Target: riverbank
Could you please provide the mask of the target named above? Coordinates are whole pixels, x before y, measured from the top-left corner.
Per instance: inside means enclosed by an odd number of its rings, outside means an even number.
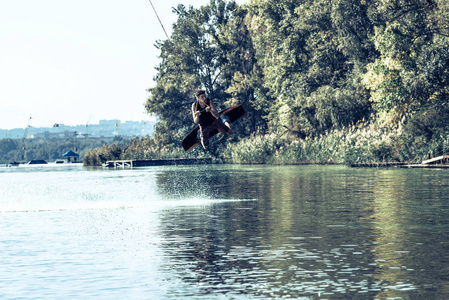
[[[180,142],[175,140],[167,144],[152,138],[135,139],[127,143],[108,145],[87,152],[83,159],[84,165],[94,166],[103,164],[109,160],[190,159],[210,158],[215,162],[221,162],[243,164],[341,164],[364,167],[388,167],[404,165],[417,165],[430,158],[445,154],[449,139],[446,135],[440,135],[425,143],[404,135],[401,129],[390,130],[368,123],[364,123],[348,128],[336,129],[320,136],[301,139],[292,135],[275,133],[265,134],[259,134],[255,133],[240,139],[233,138],[215,139],[208,151],[198,147],[186,153],[180,146]]]

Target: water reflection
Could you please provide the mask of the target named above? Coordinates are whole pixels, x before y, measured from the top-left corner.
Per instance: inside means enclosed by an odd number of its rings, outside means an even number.
[[[257,199],[253,201],[221,203],[203,207],[188,207],[166,210],[160,213],[162,246],[169,263],[163,267],[173,269],[182,287],[176,286],[169,294],[175,297],[193,295],[207,297],[225,294],[230,297],[248,296],[266,298],[280,297],[369,298],[378,297],[433,298],[448,294],[447,284],[448,266],[447,242],[444,238],[448,230],[447,202],[449,193],[446,174],[406,170],[362,170],[343,167],[300,166],[295,167],[204,167],[192,173],[189,169],[162,173],[157,176],[159,192],[174,197],[187,197],[187,192],[213,199]]]
[[[448,231],[449,218],[447,214],[448,192],[447,175],[436,171],[415,172],[402,173],[396,172],[383,172],[381,183],[375,188],[375,209],[373,227],[376,239],[376,245],[373,250],[376,258],[376,270],[375,279],[392,284],[398,283],[389,290],[381,293],[381,297],[397,297],[402,294],[397,290],[415,289],[414,295],[423,297],[430,294],[437,298],[446,298],[449,283],[446,278],[449,273],[448,257],[447,253],[448,245],[446,238]],[[389,182],[394,182],[393,187]]]

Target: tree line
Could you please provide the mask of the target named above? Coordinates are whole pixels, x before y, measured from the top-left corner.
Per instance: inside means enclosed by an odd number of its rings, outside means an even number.
[[[257,136],[268,141],[267,155],[279,154],[281,147],[307,143],[325,139],[319,149],[331,144],[338,148],[338,142],[328,139],[345,139],[343,161],[362,159],[358,152],[369,151],[368,160],[411,160],[445,151],[449,127],[449,96],[449,3],[444,0],[295,0],[250,0],[248,4],[238,5],[234,1],[212,0],[208,5],[198,8],[179,5],[173,9],[179,19],[173,24],[171,39],[159,41],[155,45],[160,51],[160,62],[156,68],[155,86],[148,89],[150,95],[145,105],[148,112],[158,116],[154,138],[159,144],[179,146],[180,141],[193,127],[190,109],[195,90],[203,88],[219,107],[224,108],[238,103],[243,105],[246,111],[245,117],[235,123],[232,151],[239,151],[235,145],[251,149],[250,140]],[[365,136],[363,141],[358,140],[363,131]],[[354,136],[349,140],[345,137],[350,133]],[[232,157],[229,146],[225,152]]]
[[[80,159],[88,152],[92,150],[108,144],[107,141],[99,139],[78,139],[58,140],[28,139],[24,140],[14,139],[0,139],[0,164],[7,164],[13,162],[28,162],[32,160],[44,160],[48,162],[53,162],[64,158],[62,154],[70,150],[75,152],[80,155]],[[119,137],[116,141],[120,141]]]

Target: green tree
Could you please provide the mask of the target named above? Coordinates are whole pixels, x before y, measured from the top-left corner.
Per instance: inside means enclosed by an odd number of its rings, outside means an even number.
[[[13,141],[15,140],[9,139],[0,139],[0,153],[5,154],[11,151],[16,150],[18,146],[16,142]]]
[[[18,147],[18,142],[15,141],[11,139],[1,139],[0,142],[0,161],[8,162],[11,161],[15,160],[17,153]]]
[[[283,128],[301,137],[318,134],[335,126],[343,126],[351,124],[367,116],[370,111],[370,104],[367,100],[368,91],[362,83],[360,74],[364,72],[364,66],[374,48],[369,42],[368,37],[373,27],[368,17],[368,4],[350,0],[330,1],[293,0],[269,1],[260,0],[251,2],[251,27],[256,50],[256,57],[263,71],[265,88],[269,91],[270,102],[269,113],[270,124],[273,129]],[[364,25],[364,30],[355,31],[360,24]],[[354,16],[358,18],[352,22],[346,20]]]
[[[159,119],[155,133],[159,136],[181,130],[183,134],[191,127],[192,119],[190,112],[191,105],[194,100],[194,93],[196,89],[203,87],[213,99],[221,99],[223,92],[222,83],[219,76],[222,72],[220,61],[219,48],[215,37],[221,26],[225,24],[229,18],[233,7],[233,3],[223,6],[224,1],[211,1],[211,5],[197,9],[191,6],[187,9],[184,5],[180,4],[174,11],[178,16],[178,20],[173,26],[173,32],[170,39],[162,42],[158,42],[156,46],[161,52],[161,62],[157,68],[158,73],[155,79],[156,87],[148,89],[151,94],[146,103],[147,112],[157,115]]]
[[[209,5],[197,9],[180,5],[174,10],[178,16],[177,22],[173,26],[173,32],[169,40],[158,42],[156,46],[161,50],[161,62],[157,68],[156,87],[148,89],[151,94],[146,103],[147,111],[158,116],[159,121],[156,126],[155,139],[167,144],[178,142],[192,127],[191,105],[195,99],[194,92],[199,88],[204,88],[220,109],[237,104],[242,104],[247,112],[244,118],[236,124],[236,133],[246,134],[264,126],[263,109],[257,105],[256,94],[257,85],[251,75],[255,65],[254,50],[249,32],[245,23],[246,10],[238,6],[234,1],[211,0]]]
[[[449,54],[448,49],[449,43],[448,5],[446,1],[410,0],[391,0],[380,3],[376,6],[378,23],[374,37],[375,44],[380,56],[370,65],[366,81],[369,87],[374,91],[372,100],[379,111],[389,115],[389,122],[396,124],[418,117],[422,114],[434,113],[442,109],[444,110],[448,100],[448,71]]]
[[[262,100],[266,91],[261,83],[261,72],[255,57],[255,51],[252,39],[247,23],[247,19],[248,11],[246,6],[236,6],[233,11],[233,15],[215,38],[220,49],[222,71],[221,76],[225,93],[223,96],[226,100],[224,103],[226,107],[238,104],[242,104],[246,111],[246,116],[233,126],[238,129],[237,131],[247,135],[253,131],[265,132],[267,128],[266,114],[267,102]]]

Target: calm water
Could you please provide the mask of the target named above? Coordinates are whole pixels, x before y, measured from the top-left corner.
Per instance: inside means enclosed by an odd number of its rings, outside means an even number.
[[[449,299],[449,170],[381,169],[355,169],[343,166],[253,166],[208,165],[204,166],[172,166],[116,170],[61,166],[0,168],[0,299],[146,299],[274,299],[278,298],[323,299]]]

